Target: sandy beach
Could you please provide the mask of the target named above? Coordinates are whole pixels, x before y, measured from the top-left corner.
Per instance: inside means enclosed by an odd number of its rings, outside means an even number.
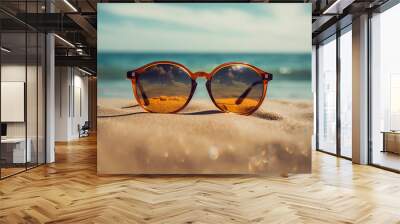
[[[177,114],[158,114],[145,112],[134,100],[114,99],[99,99],[98,106],[98,174],[242,174],[303,173],[311,171],[311,138],[313,126],[313,106],[311,101],[266,100],[260,109],[251,116],[246,116],[229,113],[222,113],[208,100],[192,100],[184,110]]]

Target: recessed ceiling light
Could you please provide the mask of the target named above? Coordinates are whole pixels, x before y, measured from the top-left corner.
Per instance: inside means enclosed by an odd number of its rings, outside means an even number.
[[[326,8],[322,14],[326,15],[327,14],[342,14],[344,9],[353,3],[356,0],[335,0],[327,9]]]
[[[7,53],[10,53],[12,51],[4,47],[1,47],[1,51],[3,51]]]
[[[92,73],[89,72],[85,70],[78,67],[78,71],[79,70],[84,73],[90,76],[92,76]]]
[[[74,12],[78,12],[78,11],[68,0],[64,0],[65,4],[67,4]]]
[[[53,35],[63,42],[73,48],[75,48],[75,45],[74,45],[70,42],[60,36],[56,34]]]

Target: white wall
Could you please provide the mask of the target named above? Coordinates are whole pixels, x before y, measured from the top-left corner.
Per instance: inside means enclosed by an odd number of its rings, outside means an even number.
[[[68,75],[69,71],[67,67],[56,67],[55,70],[55,141],[67,141],[68,139],[69,125],[68,127],[69,107],[69,99],[68,90],[70,83],[70,76]]]
[[[76,68],[68,67],[56,67],[56,76],[55,109],[55,141],[68,141],[79,138],[78,125],[83,125],[85,121],[88,121],[88,77],[86,76]]]

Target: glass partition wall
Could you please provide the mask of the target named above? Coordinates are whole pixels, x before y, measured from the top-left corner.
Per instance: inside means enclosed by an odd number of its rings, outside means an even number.
[[[351,26],[348,26],[346,29],[342,30],[340,38],[339,60],[340,76],[340,92],[339,90],[340,98],[340,105],[339,109],[340,113],[340,155],[348,158],[352,158],[352,93],[352,37]]]
[[[1,151],[1,178],[26,170],[26,160],[30,156],[26,149],[31,145],[27,144],[26,119],[26,108],[25,104],[26,84],[26,32],[17,32],[9,33],[1,32],[1,45],[2,49],[1,56],[1,104],[1,125],[2,129],[0,149]]]
[[[318,89],[316,102],[317,108],[316,123],[317,131],[316,146],[317,150],[340,156],[349,159],[352,157],[352,89],[352,34],[350,25],[334,35],[321,42],[317,47],[317,76],[316,80]]]
[[[337,131],[336,126],[336,82],[337,76],[336,67],[336,53],[337,49],[336,42],[336,36],[333,36],[319,45],[318,50],[318,75],[318,104],[317,102],[318,112],[317,116],[318,122],[318,130],[317,137],[318,135],[317,143],[318,141],[317,149],[335,154],[336,152],[336,135]]]
[[[1,48],[0,67],[1,96],[0,99],[1,142],[0,147],[0,178],[2,179],[15,174],[45,163],[45,70],[45,35],[26,24],[17,20],[7,13],[0,12],[0,44]],[[27,12],[34,12],[39,9],[39,1],[30,2],[20,1],[17,6]]]
[[[400,34],[398,30],[398,23],[400,20],[400,3],[381,13],[374,14],[371,20],[371,66],[370,89],[370,137],[371,143],[370,154],[370,162],[374,165],[393,170],[400,171],[400,65],[399,61],[400,43]]]

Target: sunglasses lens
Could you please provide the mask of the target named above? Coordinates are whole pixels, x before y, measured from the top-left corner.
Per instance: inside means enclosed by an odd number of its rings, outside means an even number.
[[[141,104],[147,109],[152,112],[165,113],[169,113],[174,112],[182,108],[188,100],[192,90],[192,80],[187,72],[180,67],[170,64],[157,64],[147,68],[144,72],[137,76],[136,89]]]
[[[241,114],[246,114],[255,110],[262,99],[264,90],[263,79],[253,68],[243,65],[233,65],[224,67],[216,72],[212,77],[210,85],[211,94],[218,107],[225,111]]]

